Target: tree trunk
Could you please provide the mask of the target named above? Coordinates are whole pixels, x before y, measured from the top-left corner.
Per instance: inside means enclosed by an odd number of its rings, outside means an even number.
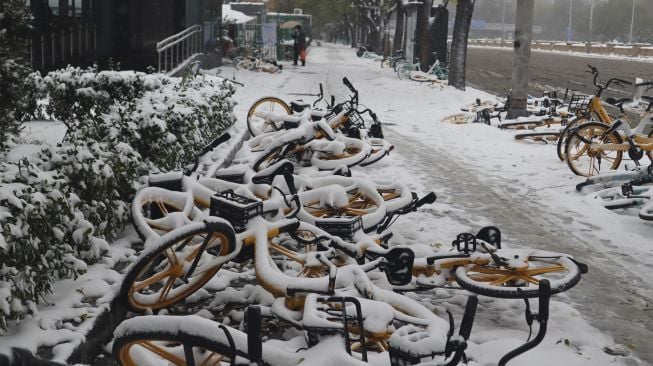
[[[453,86],[461,90],[465,90],[465,76],[466,60],[467,42],[474,8],[475,0],[458,0],[455,19],[451,50],[449,69],[449,85]]]
[[[404,35],[404,20],[405,14],[404,7],[402,1],[399,1],[397,5],[397,15],[395,27],[395,31],[392,49],[391,54],[398,50],[403,49],[404,41],[403,43]]]
[[[433,0],[424,0],[418,14],[417,25],[416,48],[418,56],[422,70],[426,71],[430,66],[431,52],[432,46],[429,40],[430,17]]]
[[[441,5],[435,9],[434,20],[431,25],[431,31],[430,29],[431,37],[432,51],[436,53],[435,58],[431,63],[435,62],[437,59],[441,65],[448,65],[448,54],[447,45],[448,31],[449,13],[447,8]]]

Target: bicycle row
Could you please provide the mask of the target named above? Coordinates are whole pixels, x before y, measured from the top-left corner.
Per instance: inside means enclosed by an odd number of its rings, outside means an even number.
[[[402,50],[395,50],[392,55],[386,56],[379,55],[374,52],[368,51],[368,47],[364,45],[359,45],[357,52],[358,57],[366,58],[376,62],[380,62],[381,68],[392,68],[400,80],[411,80],[419,82],[427,82],[433,84],[445,83],[448,79],[448,69],[446,64],[441,64],[436,58],[436,53],[432,53],[435,60],[430,66],[425,69],[422,68],[422,64],[418,58],[414,57],[412,62],[407,61]]]
[[[588,268],[567,254],[526,248],[507,248],[497,227],[483,227],[476,234],[462,233],[453,240],[450,248],[414,247],[395,240],[391,226],[395,221],[437,200],[433,192],[420,197],[399,180],[363,179],[351,173],[357,165],[377,163],[392,150],[383,138],[381,123],[371,109],[359,110],[358,92],[347,78],[343,80],[352,93],[343,103],[324,102],[323,90],[314,105],[296,101],[287,104],[279,99],[265,98],[255,103],[247,115],[248,128],[253,136],[236,155],[233,166],[206,176],[198,168],[200,156],[183,171],[149,175],[148,185],[138,192],[131,207],[134,226],[145,245],[135,261],[128,268],[120,289],[120,301],[134,314],[114,331],[113,354],[122,365],[172,363],[178,365],[262,364],[271,365],[295,364],[314,356],[320,347],[327,347],[335,358],[347,364],[366,362],[406,365],[429,361],[434,364],[456,365],[463,359],[477,309],[477,295],[511,299],[540,298],[538,315],[527,311],[529,325],[536,320],[540,325],[538,337],[505,356],[498,364],[503,365],[540,342],[547,328],[549,296],[574,287]],[[253,281],[273,299],[264,303],[255,303],[243,308],[245,332],[195,315],[135,315],[163,312],[183,302],[215,279],[233,277],[233,271],[251,273]],[[457,336],[452,314],[442,317],[405,293],[435,289],[467,289],[469,293]],[[229,138],[222,135],[202,151],[207,153]],[[272,321],[281,329],[274,334],[262,332]],[[283,341],[281,333],[298,335]]]
[[[620,78],[612,78],[603,84],[596,66],[587,65],[597,92],[593,95],[574,93],[569,95],[568,89],[560,99],[555,91],[547,93],[541,98],[529,98],[530,117],[507,120],[501,117],[510,109],[510,97],[504,103],[478,101],[474,105],[463,107],[465,112],[447,117],[442,121],[455,124],[480,123],[492,124],[504,129],[516,130],[515,139],[556,144],[556,153],[559,160],[564,161],[574,174],[586,178],[576,186],[578,191],[594,190],[591,200],[608,209],[627,211],[646,221],[653,221],[653,192],[651,185],[653,181],[653,96],[641,95],[635,103],[629,98],[602,98],[604,92],[612,86],[623,87],[633,83]],[[625,117],[627,107],[640,116],[639,122],[631,122]],[[641,82],[636,86],[646,92],[653,90],[653,82]],[[605,103],[620,112],[621,117],[614,117],[608,110]],[[629,161],[620,172],[624,159]]]

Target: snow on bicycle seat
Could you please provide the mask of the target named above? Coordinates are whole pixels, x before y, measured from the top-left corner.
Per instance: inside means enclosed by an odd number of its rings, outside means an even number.
[[[311,112],[311,116],[313,117],[320,118],[320,119],[323,118],[329,114],[329,112],[325,110],[312,110]]]

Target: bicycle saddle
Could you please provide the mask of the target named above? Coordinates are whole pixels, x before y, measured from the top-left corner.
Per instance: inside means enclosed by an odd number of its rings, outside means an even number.
[[[640,97],[642,98],[641,99],[651,102],[653,102],[653,96],[648,96],[644,95]]]
[[[292,163],[285,159],[278,162],[267,168],[262,170],[256,174],[252,178],[252,183],[257,184],[271,184],[273,180],[277,175],[292,174],[294,173],[294,167]]]
[[[629,98],[623,98],[617,99],[612,97],[608,97],[606,100],[606,103],[619,107],[620,107],[626,102],[628,102],[632,100]]]
[[[300,100],[298,101],[292,101],[291,104],[291,108],[293,111],[298,113],[303,111],[310,106],[309,104]]]

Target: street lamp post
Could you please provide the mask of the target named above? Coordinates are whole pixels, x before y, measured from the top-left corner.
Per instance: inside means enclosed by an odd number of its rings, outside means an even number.
[[[504,41],[505,29],[505,6],[506,0],[503,0],[502,7],[502,13],[501,32],[501,45],[503,46]]]
[[[634,21],[635,14],[636,0],[633,0],[632,12],[631,17],[631,21],[629,39],[629,44],[632,44],[633,35]]]
[[[593,22],[594,4],[594,0],[590,0],[590,7],[589,28],[588,36],[587,49],[587,53],[591,53],[591,44],[593,36]]]
[[[567,33],[568,42],[571,42],[572,40],[573,35],[572,30],[572,23],[573,5],[573,0],[570,0],[569,20],[568,32]]]

